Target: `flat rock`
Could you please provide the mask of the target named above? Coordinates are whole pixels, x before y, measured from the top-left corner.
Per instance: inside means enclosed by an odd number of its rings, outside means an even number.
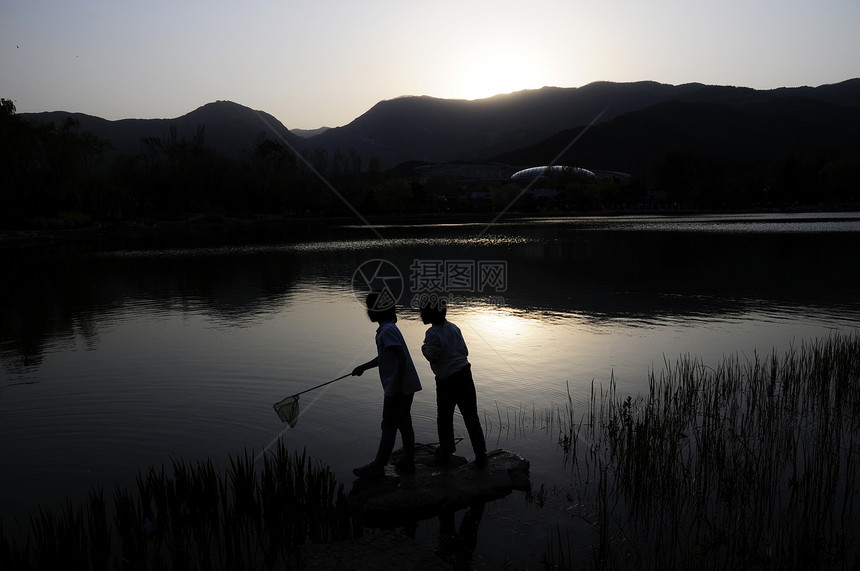
[[[415,474],[400,474],[391,466],[387,466],[385,478],[378,479],[361,478],[355,481],[349,495],[350,506],[354,514],[358,516],[368,525],[394,525],[404,521],[413,521],[433,517],[445,511],[461,509],[477,503],[501,498],[511,493],[514,489],[529,490],[529,462],[516,453],[504,450],[488,451],[488,465],[481,470],[461,456],[453,456],[447,467],[443,468],[433,466],[435,447],[416,444]],[[392,465],[400,459],[402,451],[398,450],[392,457]]]

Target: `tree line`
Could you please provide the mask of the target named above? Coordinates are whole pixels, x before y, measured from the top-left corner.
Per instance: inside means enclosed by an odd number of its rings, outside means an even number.
[[[181,221],[195,215],[253,216],[270,215],[303,217],[335,215],[349,211],[346,203],[372,212],[389,209],[391,182],[385,180],[376,160],[372,158],[366,168],[356,151],[330,153],[322,148],[305,152],[299,158],[283,143],[261,136],[251,152],[239,160],[206,145],[206,129],[202,124],[189,136],[179,133],[174,125],[165,136],[141,138],[139,154],[110,156],[111,143],[81,129],[76,119],[67,118],[62,125],[30,123],[17,115],[13,101],[4,98],[0,102],[0,227],[9,229],[48,225],[75,226],[129,222]],[[406,184],[400,192],[409,192]]]

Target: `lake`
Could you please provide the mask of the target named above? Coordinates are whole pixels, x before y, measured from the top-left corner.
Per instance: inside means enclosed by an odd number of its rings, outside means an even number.
[[[83,501],[91,487],[102,484],[110,496],[115,484],[133,486],[137,471],[181,457],[189,461],[210,458],[220,466],[246,449],[258,455],[278,439],[330,466],[348,489],[354,480],[351,470],[372,460],[378,442],[382,392],[376,372],[347,378],[301,396],[297,426],[286,428],[271,408],[281,398],[341,376],[375,355],[374,330],[360,302],[368,288],[388,287],[399,299],[399,322],[425,388],[414,398],[413,417],[418,442],[436,442],[434,378],[419,349],[426,329],[410,304],[421,295],[444,295],[450,302],[449,319],[459,325],[468,344],[488,446],[516,451],[531,461],[531,485],[548,493],[539,501],[521,492],[487,505],[478,528],[474,565],[493,569],[506,562],[533,567],[546,549],[548,534],[575,533],[583,524],[568,515],[565,492],[572,475],[560,451],[550,412],[570,399],[584,411],[593,390],[615,381],[619,395],[647,392],[649,374],[687,354],[716,365],[729,355],[743,360],[783,353],[805,341],[860,329],[860,213],[787,214],[538,218],[482,223],[295,226],[287,231],[203,239],[189,234],[165,243],[156,238],[1,253],[5,275],[0,286],[0,435],[0,512],[8,522],[39,506]],[[417,532],[424,543],[432,544],[439,524],[429,520]],[[459,414],[454,425],[458,436],[467,436]],[[466,438],[457,453],[473,458]]]

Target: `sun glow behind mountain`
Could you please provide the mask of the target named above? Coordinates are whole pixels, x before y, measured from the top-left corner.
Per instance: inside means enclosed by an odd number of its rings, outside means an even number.
[[[454,99],[477,99],[543,86],[580,87],[592,82],[649,80],[676,85],[691,82],[752,87],[758,89],[842,82],[857,75],[860,46],[856,39],[860,8],[858,0],[833,0],[827,11],[811,0],[787,2],[776,0],[685,3],[678,0],[575,2],[552,0],[439,1],[429,4],[386,0],[297,3],[256,0],[238,3],[223,0],[189,3],[155,0],[143,4],[125,1],[83,0],[76,2],[6,2],[0,10],[0,96],[11,99],[19,112],[74,111],[111,119],[177,117],[211,100],[229,100],[266,111],[294,129],[346,125],[379,102],[412,94]]]
[[[541,87],[544,85],[542,78],[550,77],[539,61],[532,61],[527,54],[511,45],[491,45],[478,43],[470,54],[464,54],[464,58],[452,69],[447,82],[446,97],[471,100],[485,98],[500,94]]]

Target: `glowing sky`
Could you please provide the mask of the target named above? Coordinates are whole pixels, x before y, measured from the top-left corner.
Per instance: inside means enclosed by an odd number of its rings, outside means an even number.
[[[380,101],[410,94],[469,99],[544,86],[578,87],[597,80],[622,81],[653,80],[674,85],[688,82],[768,88],[834,83],[860,76],[860,0],[472,0],[421,2],[402,0],[244,0],[151,0],[147,2],[120,0],[0,0],[0,97],[14,100],[19,113],[64,109],[109,118],[175,118],[211,101],[225,99],[269,112],[291,129],[345,125]]]

